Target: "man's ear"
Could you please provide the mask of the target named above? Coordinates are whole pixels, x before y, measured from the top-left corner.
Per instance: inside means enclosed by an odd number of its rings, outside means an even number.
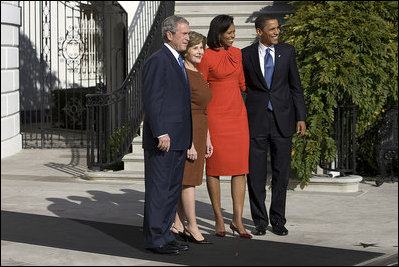
[[[262,33],[261,29],[257,28],[256,27],[256,32],[259,37],[263,34]]]
[[[169,31],[168,32],[167,30],[166,35],[169,41],[171,41],[173,38],[173,33]]]

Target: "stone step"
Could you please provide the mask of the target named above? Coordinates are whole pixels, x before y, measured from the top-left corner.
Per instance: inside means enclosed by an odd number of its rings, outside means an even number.
[[[85,173],[83,178],[89,180],[103,180],[122,181],[126,180],[131,181],[144,180],[144,171],[129,171],[124,170],[120,171],[111,171],[103,172],[105,171],[91,172],[87,172]]]
[[[240,39],[238,40],[236,39],[233,44],[233,46],[237,48],[242,49],[252,44],[254,40],[240,40]]]
[[[289,1],[236,1],[232,2],[228,1],[175,1],[175,14],[185,17],[190,23],[190,29],[198,32],[206,36],[208,32],[211,20],[216,16],[222,14],[227,14],[234,17],[234,23],[236,27],[236,37],[233,45],[236,47],[241,49],[252,44],[256,39],[256,34],[254,26],[254,20],[259,13],[265,13],[272,14],[280,18],[281,18],[286,14],[291,12],[292,7],[286,3]]]
[[[142,138],[141,136],[137,136],[133,139],[132,144],[132,153],[137,154],[143,154],[142,142]]]
[[[134,151],[131,153],[138,154],[143,154],[144,152],[144,151],[141,144],[135,144],[137,145],[133,145],[132,151]]]
[[[195,25],[204,26],[209,25],[212,19],[216,16],[222,14],[217,10],[211,10],[208,12],[197,12],[193,11],[185,12],[176,12],[175,14],[183,17],[189,21],[190,25],[194,26]],[[231,12],[227,9],[223,14],[229,15],[234,18],[234,24],[237,26],[248,24],[253,24],[256,18],[259,13],[252,10],[244,10]],[[266,13],[279,17],[283,17],[286,13],[287,15],[287,10],[280,9],[282,10],[272,10]]]
[[[253,12],[253,10],[241,10],[229,12],[231,11],[227,8],[222,14],[231,15],[234,19],[234,23],[239,25],[240,24],[245,24],[241,22],[243,22],[250,23],[248,22],[253,23],[255,20],[257,12]],[[210,18],[209,22],[215,17],[221,14],[220,11],[218,10],[211,9],[207,12],[196,12],[194,11],[174,13],[177,15],[183,16],[185,18],[196,18],[201,17]],[[283,13],[281,10],[277,10],[269,12],[269,14],[275,15],[279,15]],[[236,18],[240,18],[240,21],[236,21]],[[191,24],[191,22],[189,19],[189,23]]]
[[[243,36],[251,36],[252,34],[256,34],[256,32],[255,27],[253,23],[247,23],[249,24],[239,25],[235,25],[236,37]],[[209,24],[207,25],[190,25],[190,30],[199,32],[207,36],[207,35],[209,28]]]
[[[190,16],[186,14],[180,14],[189,21],[190,25],[190,27],[196,27],[196,26],[209,28],[210,23],[213,18],[215,17],[214,15],[204,16]],[[248,21],[248,16],[244,16],[240,17],[234,17],[234,23],[237,29],[241,26],[248,25],[252,25],[254,28],[254,24],[252,21]]]
[[[223,7],[227,5],[232,5],[233,2],[235,6],[252,6],[256,5],[263,6],[274,5],[272,4],[276,1],[233,1],[235,2],[227,1],[175,1],[175,6],[177,7],[192,6],[200,7],[202,6],[210,8]],[[287,3],[289,1],[278,1]]]
[[[356,175],[351,175],[343,177],[329,177],[326,175],[314,175],[306,186],[302,184],[297,180],[293,179],[289,180],[288,190],[291,190],[301,192],[331,192],[340,193],[359,192],[359,183],[364,179],[360,176]],[[143,181],[145,178],[144,171],[130,171],[122,170],[124,171],[92,172],[85,172],[83,178],[89,180],[134,181]],[[231,176],[221,176],[219,181],[230,183],[231,181]],[[269,177],[267,185],[267,189],[270,189],[270,183],[271,179]],[[205,174],[203,180],[203,184],[207,183]]]
[[[364,179],[360,176],[356,175],[350,175],[342,177],[330,177],[327,175],[315,175],[310,178],[310,182],[306,186],[302,184],[297,180],[293,179],[290,179],[288,189],[296,191],[319,192],[331,192],[340,193],[359,192],[359,183]]]
[[[175,14],[184,13],[210,13],[219,15],[220,14],[231,14],[245,12],[254,12],[259,11],[268,6],[272,6],[274,1],[236,1],[232,2],[220,1],[175,1]]]
[[[140,135],[136,136],[135,136],[133,140],[133,143],[141,143],[142,141],[142,136],[138,136]]]
[[[180,15],[189,20],[191,27],[209,27],[210,21],[216,16],[222,14],[227,14],[234,17],[234,23],[237,29],[244,25],[250,25],[254,27],[253,23],[256,17],[259,13],[264,13],[274,15],[280,18],[289,13],[292,13],[294,9],[287,1],[236,1],[232,2],[228,1],[176,1],[175,10],[175,15]]]
[[[127,171],[139,171],[144,172],[144,153],[129,153],[124,156],[122,160],[124,163],[124,170]]]
[[[257,35],[255,29],[253,25],[247,25],[249,26],[245,26],[245,28],[241,29],[240,28],[236,28],[235,38],[235,42],[240,41],[253,41],[256,37]],[[191,32],[192,31],[195,31],[200,33],[206,37],[208,33],[209,27],[190,27]]]

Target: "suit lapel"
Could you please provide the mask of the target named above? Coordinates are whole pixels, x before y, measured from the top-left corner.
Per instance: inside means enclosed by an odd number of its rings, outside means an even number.
[[[278,45],[279,44],[275,45],[275,56],[274,69],[272,82],[274,80],[276,75],[278,75],[275,73],[279,73],[279,71],[280,63],[279,65],[281,58],[281,52],[282,52],[280,48],[282,48]]]
[[[257,76],[264,89],[267,90],[267,86],[263,75],[261,70],[259,58],[258,43],[254,43],[252,46],[251,56],[253,65],[253,69],[254,69]]]
[[[181,77],[181,81],[186,87],[187,85],[186,80],[182,71],[179,64],[178,63],[176,59],[170,50],[164,45],[163,44],[162,48],[164,52],[172,63],[173,68],[174,66],[175,71],[177,71]]]

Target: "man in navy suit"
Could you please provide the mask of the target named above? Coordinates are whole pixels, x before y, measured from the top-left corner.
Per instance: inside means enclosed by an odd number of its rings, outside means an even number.
[[[143,141],[145,168],[145,199],[143,229],[145,247],[155,253],[166,254],[178,254],[182,251],[188,250],[188,246],[178,243],[170,230],[174,221],[178,198],[181,192],[182,182],[187,149],[192,145],[191,92],[184,66],[179,52],[185,51],[189,40],[189,23],[186,19],[176,16],[170,16],[163,21],[162,28],[162,33],[164,44],[161,49],[154,53],[145,64],[142,73],[143,91],[142,95],[144,108]]]
[[[247,178],[251,212],[252,218],[256,229],[252,234],[259,235],[264,235],[269,224],[269,218],[265,207],[267,170],[267,154],[270,145],[271,165],[272,169],[270,219],[273,233],[280,235],[287,235],[289,231],[285,228],[286,220],[285,214],[286,194],[289,178],[291,159],[292,137],[296,131],[299,137],[304,136],[306,129],[306,111],[303,93],[296,62],[294,46],[277,42],[280,32],[278,20],[265,14],[261,14],[255,21],[255,26],[259,41],[247,47],[242,50],[243,64],[247,90],[246,103],[250,134],[249,173]]]

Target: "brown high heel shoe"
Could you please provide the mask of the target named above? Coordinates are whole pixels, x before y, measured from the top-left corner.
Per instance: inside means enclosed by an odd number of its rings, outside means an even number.
[[[242,238],[244,238],[251,239],[252,237],[252,235],[247,233],[240,233],[237,227],[231,222],[230,225],[231,230],[233,231],[233,236],[235,231],[238,233],[240,234],[238,235]]]

